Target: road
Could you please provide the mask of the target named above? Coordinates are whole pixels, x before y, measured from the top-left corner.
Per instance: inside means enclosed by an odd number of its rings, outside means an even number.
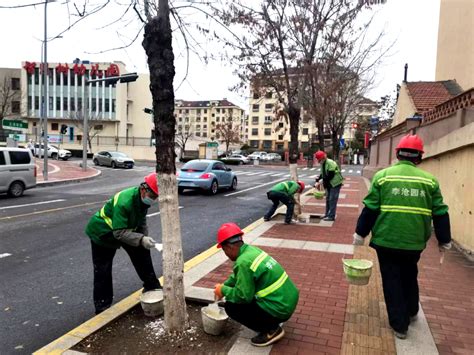
[[[92,266],[89,240],[83,232],[88,220],[110,196],[124,188],[139,184],[145,175],[153,171],[152,166],[138,165],[132,170],[101,168],[103,174],[94,180],[64,185],[58,185],[27,190],[22,198],[12,199],[0,194],[0,272],[1,276],[0,297],[0,353],[31,353],[92,317],[94,310],[92,302]],[[270,205],[264,194],[273,184],[288,178],[288,171],[286,167],[240,166],[231,168],[237,173],[239,184],[237,191],[223,191],[212,197],[193,191],[186,191],[179,198],[184,260],[188,260],[214,244],[216,231],[223,222],[233,221],[243,227],[262,217]],[[115,302],[122,299],[142,286],[125,252],[120,249],[114,260],[114,288]],[[161,242],[159,207],[154,205],[149,211],[148,222],[151,236]],[[309,184],[319,172],[317,168],[301,168],[299,172],[301,179]],[[161,276],[161,255],[156,251],[152,251],[156,273]],[[361,168],[346,168],[344,174],[359,175]]]

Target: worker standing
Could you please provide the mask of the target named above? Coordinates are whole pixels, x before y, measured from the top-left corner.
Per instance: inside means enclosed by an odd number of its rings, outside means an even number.
[[[161,288],[160,283],[155,274],[151,257],[150,250],[155,247],[155,242],[152,238],[147,236],[148,232],[146,217],[148,208],[155,203],[158,197],[158,190],[156,174],[152,173],[145,177],[143,182],[138,186],[133,187],[120,191],[107,201],[103,207],[93,215],[88,224],[85,232],[91,240],[92,250],[92,257],[94,268],[94,287],[93,296],[96,314],[100,313],[111,306],[113,299],[112,266],[115,253],[121,246],[127,252],[138,275],[143,282],[144,292]]]
[[[395,165],[377,172],[374,177],[368,194],[363,201],[364,207],[358,220],[353,244],[362,245],[366,236],[372,231],[370,246],[376,250],[381,272],[384,296],[390,324],[398,338],[402,339],[406,338],[410,322],[416,319],[419,308],[419,291],[417,277],[418,272],[417,264],[431,234],[431,222],[433,221],[435,235],[438,240],[440,251],[450,250],[451,246],[451,237],[448,207],[443,201],[437,178],[415,166],[422,161],[423,142],[417,135],[407,135],[401,139],[396,149],[398,161]]]
[[[251,341],[252,345],[261,347],[270,345],[283,337],[285,333],[280,323],[287,321],[295,310],[299,297],[299,291],[283,268],[276,260],[261,249],[244,243],[242,237],[244,233],[235,223],[225,223],[219,229],[217,235],[217,247],[222,248],[227,257],[234,262],[233,272],[223,284],[217,284],[214,291],[216,300],[226,297],[225,310],[229,317],[258,333]]]
[[[285,217],[285,224],[291,224],[293,215],[295,202],[294,197],[295,193],[299,192],[299,193],[303,192],[305,186],[304,182],[300,181],[297,182],[293,181],[287,181],[285,182],[281,182],[275,185],[271,190],[267,192],[267,198],[272,201],[273,205],[264,216],[264,221],[269,221],[272,217],[278,207],[280,202],[286,205],[287,209]]]
[[[340,172],[339,167],[336,162],[328,158],[325,152],[321,151],[317,151],[314,155],[316,159],[321,166],[321,174],[316,179],[315,187],[320,187],[320,180],[322,180],[323,186],[326,191],[326,206],[325,215],[321,218],[325,221],[334,221],[336,217],[336,211],[339,195],[343,182],[343,178]]]

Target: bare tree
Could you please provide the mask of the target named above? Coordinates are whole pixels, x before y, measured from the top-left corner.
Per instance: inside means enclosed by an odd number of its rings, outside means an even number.
[[[180,149],[180,159],[182,159],[184,155],[186,146],[188,140],[194,137],[194,122],[185,122],[184,126],[182,126],[178,127],[178,131],[176,133],[176,144]]]
[[[216,125],[216,139],[225,145],[226,149],[224,150],[228,153],[230,144],[235,144],[241,142],[240,133],[240,119],[231,115],[232,114],[226,114],[228,115],[224,118],[224,122]]]
[[[71,112],[68,119],[70,119],[74,126],[80,130],[83,134],[83,139],[87,139],[89,148],[89,152],[93,153],[92,152],[92,142],[93,138],[97,136],[103,129],[103,125],[101,124],[101,120],[99,114],[91,114],[87,116],[88,123],[87,128],[87,132],[84,132],[84,114],[88,114],[82,110],[74,112]]]
[[[6,75],[0,83],[0,137],[5,137],[8,130],[4,130],[2,123],[3,119],[8,117],[13,114],[21,115],[21,94],[20,90],[14,89],[12,85],[12,76]]]

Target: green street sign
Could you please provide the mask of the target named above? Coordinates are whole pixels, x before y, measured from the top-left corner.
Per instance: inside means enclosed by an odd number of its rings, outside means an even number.
[[[3,118],[2,123],[3,128],[8,129],[28,129],[28,123],[24,121],[12,119],[4,119]]]
[[[218,145],[218,142],[207,142],[207,147],[218,147],[219,143]]]

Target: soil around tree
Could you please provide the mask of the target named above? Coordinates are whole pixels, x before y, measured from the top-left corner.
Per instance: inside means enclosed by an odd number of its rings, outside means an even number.
[[[221,335],[216,336],[205,333],[202,326],[201,309],[204,305],[188,302],[187,307],[189,318],[189,328],[181,335],[167,333],[165,329],[163,316],[153,318],[145,316],[139,304],[124,315],[83,340],[72,349],[80,352],[91,353],[111,353],[170,354],[224,354],[228,352],[236,340],[241,325],[229,319]]]

